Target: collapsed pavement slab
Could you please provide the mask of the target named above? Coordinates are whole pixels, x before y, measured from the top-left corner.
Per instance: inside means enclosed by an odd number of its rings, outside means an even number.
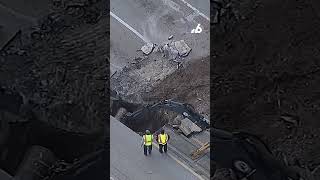
[[[179,40],[181,41],[176,41],[174,44],[175,47],[179,53],[179,56],[185,57],[189,55],[188,54],[191,52],[191,48],[186,44],[184,40]]]
[[[200,132],[203,130],[189,119],[187,118],[186,118],[182,120],[181,123],[180,127],[179,128],[183,133],[184,135],[188,137],[191,133],[196,132]]]
[[[144,54],[149,55],[151,52],[152,54],[152,52],[154,48],[154,44],[152,43],[148,43],[146,44],[143,46],[142,46],[141,50]]]

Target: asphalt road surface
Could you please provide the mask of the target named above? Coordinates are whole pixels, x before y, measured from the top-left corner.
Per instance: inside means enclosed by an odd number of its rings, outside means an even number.
[[[157,148],[154,145],[151,157],[143,155],[143,148],[139,145],[141,145],[141,136],[140,136],[124,125],[114,118],[110,116],[110,155],[111,159],[110,180],[162,180],[166,179],[171,180],[197,180],[201,178],[191,170],[184,166],[182,163],[175,159],[169,154],[160,154]]]
[[[205,57],[209,55],[209,30],[210,26],[209,21],[209,17],[210,5],[209,0],[200,1],[192,0],[111,0],[110,3],[110,41],[111,49],[110,53],[111,71],[111,75],[116,71],[120,70],[135,57],[138,56],[137,50],[139,50],[144,43],[149,42],[158,44],[166,41],[170,35],[174,35],[174,40],[184,40],[193,49],[187,58],[192,58]],[[199,34],[191,34],[191,30],[195,28],[199,23],[203,31]]]

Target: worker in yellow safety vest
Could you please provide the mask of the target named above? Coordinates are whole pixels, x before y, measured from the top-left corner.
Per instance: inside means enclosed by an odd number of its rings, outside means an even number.
[[[152,148],[153,136],[150,132],[149,130],[146,130],[145,136],[144,134],[143,137],[142,141],[144,146],[144,155],[148,156],[147,155],[147,151],[148,152],[150,156],[151,154]]]
[[[165,130],[161,130],[161,132],[158,136],[159,149],[160,153],[163,153],[163,149],[166,154],[167,152],[167,143],[170,137],[168,137],[170,136],[163,131]]]

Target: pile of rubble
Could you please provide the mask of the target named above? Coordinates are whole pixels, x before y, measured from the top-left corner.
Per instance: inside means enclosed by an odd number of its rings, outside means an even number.
[[[189,119],[186,117],[181,116],[183,115],[177,115],[173,120],[168,122],[168,124],[172,126],[173,128],[177,129],[177,132],[179,132],[183,134],[187,137],[190,137],[193,133],[197,133],[202,131],[203,130]]]
[[[141,50],[145,55],[149,55],[150,53],[155,52],[162,53],[163,55],[161,56],[165,57],[169,58],[168,59],[176,62],[180,62],[184,57],[188,56],[192,49],[190,48],[184,40],[175,41],[171,40],[173,39],[173,36],[172,35],[168,37],[169,42],[165,42],[159,45],[151,43],[148,43],[144,45],[141,49]]]

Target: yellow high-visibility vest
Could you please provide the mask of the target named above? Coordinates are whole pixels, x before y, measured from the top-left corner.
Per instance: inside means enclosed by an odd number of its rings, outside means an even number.
[[[143,136],[144,140],[144,145],[148,146],[152,145],[153,137],[153,135],[145,135]]]
[[[166,133],[164,134],[159,134],[158,139],[159,144],[165,145],[167,143],[168,139],[168,135]]]

